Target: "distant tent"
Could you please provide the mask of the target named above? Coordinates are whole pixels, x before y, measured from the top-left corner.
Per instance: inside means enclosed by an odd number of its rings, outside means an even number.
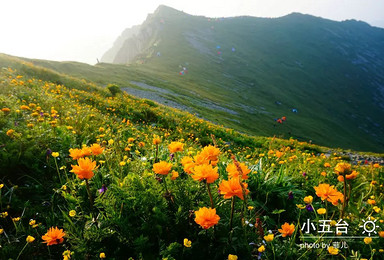
[[[217,45],[216,48],[219,49],[221,48],[220,45]]]
[[[282,121],[286,121],[286,117],[284,115],[281,119]]]
[[[235,48],[233,46],[232,48],[232,52],[235,52]]]
[[[282,123],[284,122],[280,119],[277,119],[277,123],[283,124]]]
[[[157,52],[157,56],[160,57],[161,55],[161,53],[159,52]]]
[[[298,112],[297,109],[293,108],[292,111],[293,113],[297,113]]]
[[[218,51],[217,54],[220,55],[223,53],[220,51]]]

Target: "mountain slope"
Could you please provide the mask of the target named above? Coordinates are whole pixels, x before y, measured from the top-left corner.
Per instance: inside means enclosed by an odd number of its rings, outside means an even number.
[[[104,84],[114,82],[134,94],[151,96],[156,100],[172,103],[188,108],[202,117],[247,133],[268,136],[292,137],[328,146],[350,148],[358,150],[384,151],[384,48],[384,30],[372,27],[362,22],[353,21],[337,22],[297,13],[274,19],[247,17],[239,17],[215,19],[189,15],[165,6],[160,6],[140,27],[137,33],[125,40],[113,59],[115,63],[130,63],[128,65],[99,64],[94,67],[70,63],[64,64],[40,61],[32,61],[42,66]],[[277,124],[275,120],[284,116],[288,119],[282,124]]]
[[[368,136],[373,141],[383,145],[383,119],[384,61],[383,57],[384,30],[372,27],[362,22],[353,21],[337,22],[296,13],[276,19],[265,19],[249,17],[241,17],[218,19],[191,16],[161,5],[142,26],[154,31],[150,37],[146,37],[148,47],[153,41],[158,43],[132,59],[123,59],[124,51],[131,48],[129,39],[115,58],[115,62],[125,60],[129,62],[143,60],[146,66],[154,70],[162,70],[166,73],[180,64],[188,68],[188,77],[199,85],[198,90],[189,89],[210,100],[226,104],[248,120],[259,121],[275,118],[285,115],[291,120],[287,134],[297,133],[300,128],[312,128],[311,133],[307,132],[300,136],[316,139],[320,136],[330,136],[334,132],[341,134],[337,138],[353,139],[357,138],[364,139]],[[297,108],[300,114],[306,120],[294,120],[298,115],[289,114],[289,108]],[[265,124],[260,127],[247,126],[254,131],[266,134]],[[276,101],[282,103],[281,109],[270,108]],[[156,57],[155,53],[161,53],[161,57]],[[238,120],[237,116],[230,116]]]

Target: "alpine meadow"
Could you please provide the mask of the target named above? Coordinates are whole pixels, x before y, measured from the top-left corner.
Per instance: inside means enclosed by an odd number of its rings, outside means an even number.
[[[277,18],[258,18],[249,16],[218,18],[195,16],[161,5],[141,24],[125,30],[95,65],[24,58],[0,53],[0,259],[229,259],[384,259],[384,30],[360,21],[350,20],[339,22],[297,13]]]

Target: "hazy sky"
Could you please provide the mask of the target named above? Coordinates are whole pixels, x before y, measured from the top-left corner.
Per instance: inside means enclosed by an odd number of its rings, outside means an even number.
[[[92,64],[96,63],[96,58],[100,58],[112,45],[114,41],[124,29],[143,22],[148,13],[152,13],[161,4],[167,5],[190,14],[217,17],[248,15],[260,17],[278,17],[294,12],[299,12],[336,20],[356,19],[364,21],[375,26],[384,27],[384,0],[188,0],[141,0],[135,1],[129,0],[0,0],[0,52],[17,56],[61,61],[66,60],[85,62]]]

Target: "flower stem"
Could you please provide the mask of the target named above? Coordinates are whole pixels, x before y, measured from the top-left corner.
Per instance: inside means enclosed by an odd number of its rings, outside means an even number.
[[[230,223],[230,230],[229,228],[230,232],[232,230],[233,218],[235,206],[235,196],[232,196],[231,206],[231,210]]]
[[[159,149],[158,144],[156,144],[156,148],[155,155],[154,163],[156,163],[158,158],[158,153]]]
[[[340,219],[342,219],[344,215],[346,206],[347,206],[347,188],[346,179],[346,175],[344,172],[343,177],[344,181],[343,179],[344,190],[343,194],[344,196],[342,208]]]
[[[60,182],[61,186],[63,184],[60,173],[57,162],[56,157],[54,157],[54,161],[55,161],[56,168]]]
[[[17,258],[15,259],[18,260],[19,259],[22,253],[28,244],[28,242],[26,242],[26,243],[20,252]]]
[[[210,189],[210,185],[206,182],[206,184],[208,192],[210,199],[211,207],[213,210],[214,207],[212,194]]]
[[[167,195],[169,195],[169,192],[167,188],[166,178],[166,174],[164,177],[163,175],[163,179],[165,190]]]
[[[86,185],[87,190],[90,202],[90,207],[92,210],[93,206],[93,199],[92,195],[90,191],[89,182],[88,184],[88,179],[85,179]]]

